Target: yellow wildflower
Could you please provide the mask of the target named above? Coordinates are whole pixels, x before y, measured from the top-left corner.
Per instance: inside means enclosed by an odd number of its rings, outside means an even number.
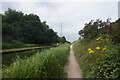
[[[102,40],[102,37],[99,37],[96,39],[97,41]]]
[[[88,48],[88,53],[93,54],[95,52],[90,48]]]
[[[100,50],[100,47],[96,47],[96,50]]]
[[[95,52],[92,50],[90,50],[89,53],[92,54]]]
[[[89,48],[88,47],[88,51],[91,51],[93,49]]]
[[[105,47],[101,49],[103,50],[104,51],[108,48]]]

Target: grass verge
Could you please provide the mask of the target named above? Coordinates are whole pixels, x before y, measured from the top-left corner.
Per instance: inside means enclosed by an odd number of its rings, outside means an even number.
[[[20,59],[19,57],[15,60],[13,64],[10,65],[10,66],[3,69],[3,78],[63,78],[64,76],[64,65],[66,64],[68,56],[69,51],[68,48],[69,50],[69,45],[67,44],[54,48],[50,48],[50,50],[47,50],[40,52],[37,53],[32,56],[28,57],[30,58],[24,59]]]
[[[108,38],[106,42],[106,38],[102,37],[102,38],[100,41],[96,41],[95,39],[91,40],[82,40],[84,39],[79,40],[74,43],[73,48],[75,55],[82,70],[83,76],[83,77],[88,78],[98,78],[113,79],[120,78],[120,57],[119,59],[120,53],[119,55],[120,48],[120,44],[112,44],[111,41],[108,41]],[[97,39],[98,40],[99,40],[99,38]]]

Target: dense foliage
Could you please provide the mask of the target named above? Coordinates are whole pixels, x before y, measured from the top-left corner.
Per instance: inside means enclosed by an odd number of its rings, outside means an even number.
[[[18,11],[11,9],[7,9],[9,10],[5,12],[2,16],[2,30],[3,40],[3,44],[6,43],[14,43],[19,42],[17,43],[23,42],[21,43],[37,44],[51,44],[60,42],[64,42],[67,40],[65,40],[63,36],[63,38],[58,36],[56,32],[52,31],[54,30],[48,27],[50,26],[46,24],[46,21],[41,22],[40,18],[38,18],[40,17],[34,14],[25,14],[20,11]]]

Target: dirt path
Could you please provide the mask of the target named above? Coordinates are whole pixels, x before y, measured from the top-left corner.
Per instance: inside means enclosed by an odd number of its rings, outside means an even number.
[[[72,48],[72,44],[70,47],[70,52],[68,60],[68,62],[65,67],[65,71],[67,75],[67,78],[82,78],[82,75],[80,67],[76,60],[75,56],[74,55],[73,49]]]

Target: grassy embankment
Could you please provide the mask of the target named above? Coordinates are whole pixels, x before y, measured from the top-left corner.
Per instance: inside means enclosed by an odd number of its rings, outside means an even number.
[[[60,78],[64,77],[64,65],[66,64],[69,50],[68,51],[69,47],[69,44],[65,44],[55,48],[50,48],[49,50],[41,51],[43,52],[38,52],[32,56],[28,57],[27,59],[23,59],[17,58],[14,62],[14,63],[10,65],[10,66],[3,69],[3,78]]]
[[[19,58],[24,59],[25,59],[31,56],[35,53],[39,51],[40,50],[29,50],[31,51],[18,52],[16,52],[8,54],[2,55],[2,63],[3,67],[6,66],[10,66],[10,64],[11,64],[15,61],[16,57],[17,59],[19,55]]]
[[[78,61],[83,73],[83,76],[86,78],[120,78],[120,57],[119,59],[120,53],[119,55],[120,51],[120,44],[112,44],[112,43],[111,39],[104,36],[101,36],[101,37],[90,40],[82,40],[84,39],[78,40],[76,41],[73,46],[74,46],[73,48]]]
[[[6,65],[4,66],[8,66],[15,61],[13,60],[16,59],[18,56],[23,59],[29,57],[35,53],[39,51],[40,51],[50,48],[50,46],[41,46],[39,47],[32,47],[22,48],[8,49],[3,50],[2,53],[3,54],[2,57],[2,62],[3,66]],[[52,47],[52,46],[51,45],[51,47]]]

